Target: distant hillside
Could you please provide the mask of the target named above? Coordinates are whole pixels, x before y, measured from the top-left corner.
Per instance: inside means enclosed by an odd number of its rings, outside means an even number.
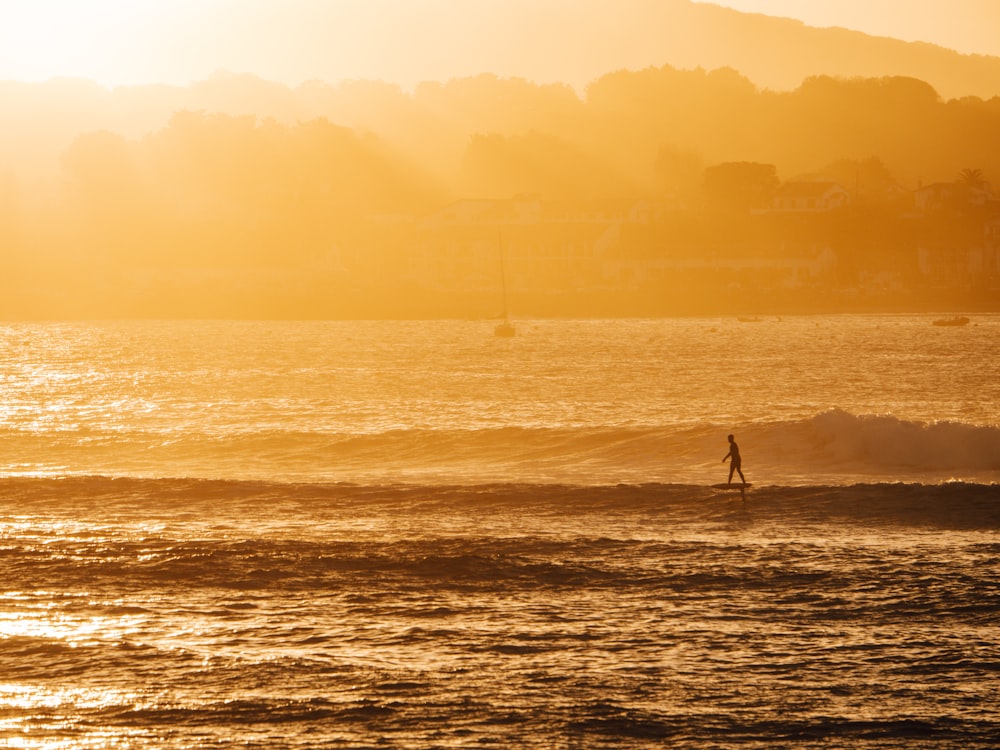
[[[936,45],[900,41],[837,28],[821,29],[810,27],[798,21],[744,13],[714,5],[693,3],[689,0],[623,0],[622,7],[634,6],[634,13],[659,11],[659,25],[667,51],[664,62],[681,67],[703,66],[709,68],[730,65],[760,86],[779,89],[795,88],[807,77],[822,74],[843,77],[908,76],[929,82],[945,100],[971,95],[987,98],[1000,95],[1000,57],[962,54]],[[705,43],[696,47],[687,40],[705,38]],[[652,45],[652,41],[641,38],[636,43]],[[669,10],[673,18],[663,17]]]
[[[431,3],[414,41],[413,75],[429,69],[420,54],[441,61],[462,47],[481,46],[485,50],[474,59],[490,63],[479,72],[419,84],[412,93],[390,81],[321,79],[294,88],[239,71],[223,72],[186,87],[155,85],[107,89],[83,80],[58,80],[33,84],[0,81],[0,175],[11,171],[20,178],[59,173],[61,155],[79,134],[104,129],[135,139],[163,129],[176,111],[185,110],[250,115],[291,123],[323,116],[340,125],[378,134],[445,180],[450,177],[473,134],[570,133],[593,92],[607,90],[606,79],[625,69],[653,79],[666,67],[703,74],[730,67],[761,91],[795,92],[810,77],[882,79],[903,76],[928,83],[945,101],[971,96],[1000,102],[1000,57],[963,55],[934,45],[898,41],[840,29],[814,29],[797,21],[746,13],[692,0],[593,0],[559,3],[530,0],[478,0],[474,3]],[[660,141],[697,152],[707,162],[725,159],[769,159],[788,171],[824,164],[823,148],[793,160],[771,149],[754,149],[723,138],[730,148],[716,148],[701,137],[679,138],[675,127],[664,127]],[[881,137],[864,139],[865,133],[848,128],[859,140],[829,157],[883,155],[895,148],[895,134],[927,123],[896,120],[891,128],[885,121],[867,131],[885,131]],[[687,108],[676,112],[664,125],[709,115],[696,96],[684,96]],[[913,165],[911,176],[893,164],[900,177],[929,178],[956,166]],[[622,116],[645,117],[639,101],[623,104]],[[984,136],[962,146],[983,149],[993,136]],[[469,39],[456,40],[455,28],[470,29]],[[745,96],[748,87],[736,82],[733,96]],[[475,29],[490,29],[485,38],[473,40]]]
[[[787,90],[796,88],[805,78],[816,75],[855,77],[907,76],[929,82],[945,100],[970,95],[988,98],[1000,95],[1000,57],[963,54],[931,44],[906,42],[837,28],[819,29],[795,20],[745,13],[716,5],[685,0],[618,0],[614,3],[585,1],[573,5],[575,17],[565,19],[566,33],[550,41],[551,64],[537,59],[531,63],[541,71],[536,79],[565,81],[577,85],[582,82],[569,79],[568,62],[561,67],[555,60],[571,61],[577,67],[584,61],[591,79],[620,68],[636,69],[667,64],[680,68],[707,68],[732,67],[763,88]],[[521,0],[514,0],[524,24],[530,26],[544,13]],[[515,59],[501,65],[506,69],[524,75]],[[511,56],[519,54],[517,47],[511,47]]]

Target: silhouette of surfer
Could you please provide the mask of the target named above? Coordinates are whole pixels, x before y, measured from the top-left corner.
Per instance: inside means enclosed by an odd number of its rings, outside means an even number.
[[[728,458],[730,461],[729,478],[727,483],[731,483],[734,472],[738,473],[743,484],[747,484],[741,468],[741,457],[738,445],[735,441],[734,435],[730,434],[726,437],[730,445],[730,450],[722,460],[724,463]]]

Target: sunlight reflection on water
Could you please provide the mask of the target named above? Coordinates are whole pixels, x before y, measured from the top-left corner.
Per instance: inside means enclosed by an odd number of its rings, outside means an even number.
[[[825,748],[904,748],[931,735],[941,748],[973,745],[1000,725],[994,687],[999,604],[996,487],[937,483],[937,476],[995,475],[1000,381],[983,364],[993,354],[998,318],[944,333],[919,316],[880,318],[826,316],[742,325],[732,321],[536,321],[499,347],[485,324],[473,322],[241,324],[204,321],[14,327],[37,346],[0,346],[2,469],[0,537],[0,744],[23,747],[187,748],[238,743],[245,747],[387,746],[661,747],[720,747],[732,736],[762,748],[805,737]],[[745,500],[712,492],[730,424],[737,424],[755,485]],[[948,459],[910,486],[913,459]],[[10,479],[20,472],[57,479]]]

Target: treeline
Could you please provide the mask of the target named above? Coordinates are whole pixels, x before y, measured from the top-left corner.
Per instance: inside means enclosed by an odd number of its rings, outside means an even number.
[[[5,116],[0,121],[0,171],[8,167],[20,176],[54,166],[73,139],[86,132],[108,130],[135,141],[169,126],[171,116],[181,111],[244,115],[291,125],[321,118],[358,132],[377,136],[402,159],[421,168],[459,195],[478,189],[490,158],[516,157],[501,180],[523,189],[573,190],[577,179],[541,179],[545,170],[537,166],[526,175],[524,161],[535,162],[534,149],[553,150],[548,162],[574,157],[617,176],[610,189],[654,189],[675,178],[656,168],[680,157],[694,167],[741,160],[776,164],[783,179],[837,159],[878,155],[904,185],[944,178],[974,163],[994,172],[987,159],[1000,160],[994,144],[1000,115],[1000,97],[942,100],[929,84],[910,78],[809,78],[791,92],[762,89],[729,68],[680,70],[667,66],[636,71],[618,71],[594,80],[581,95],[565,85],[545,85],[488,75],[420,85],[412,92],[378,81],[350,81],[335,86],[314,82],[293,88],[245,75],[221,75],[184,89],[166,86],[107,89],[80,81],[54,81],[44,84],[0,83]],[[505,186],[486,184],[492,195]]]
[[[593,82],[581,97],[568,87],[486,76],[420,85],[412,94],[385,83],[308,84],[295,90],[242,75],[211,82],[218,109],[180,109],[143,134],[124,121],[75,136],[53,156],[59,176],[43,190],[34,173],[11,155],[19,143],[72,124],[74,117],[31,123],[30,111],[21,107],[0,129],[17,126],[19,135],[4,134],[8,152],[0,163],[0,239],[7,306],[28,298],[54,304],[78,289],[81,300],[117,294],[125,280],[177,269],[229,269],[233,274],[278,268],[313,269],[336,247],[338,253],[378,255],[384,242],[406,242],[399,234],[406,221],[460,198],[534,194],[549,199],[615,199],[657,196],[696,212],[712,195],[712,168],[721,163],[743,162],[773,165],[779,181],[834,167],[860,192],[894,185],[905,192],[924,182],[951,180],[963,169],[974,168],[989,176],[1000,175],[1000,97],[943,101],[928,84],[909,78],[849,79],[813,77],[789,93],[761,90],[731,69],[681,71],[667,66],[635,72],[615,72]],[[93,87],[65,82],[64,112],[91,112]],[[156,90],[127,92],[137,101],[156,101]],[[869,166],[850,174],[851,163]],[[160,93],[170,102],[177,92]]]

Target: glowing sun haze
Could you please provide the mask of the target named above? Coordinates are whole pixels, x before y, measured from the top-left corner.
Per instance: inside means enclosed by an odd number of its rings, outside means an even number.
[[[26,81],[43,80],[54,77],[72,77],[89,78],[105,84],[115,84],[128,81],[131,68],[143,68],[143,62],[128,58],[129,47],[128,39],[146,36],[157,13],[157,3],[150,0],[103,0],[83,2],[71,0],[0,0],[0,75],[6,79]]]
[[[620,8],[616,0],[233,0],[0,0],[0,80],[40,81],[55,77],[88,78],[107,86],[167,83],[186,85],[223,69],[295,85],[311,79],[378,78],[408,86],[419,80],[439,80],[484,72],[578,83],[587,60],[553,60],[551,39],[573,34],[583,46],[617,54],[623,67],[633,67],[628,18],[595,28],[594,17],[609,17],[607,3]],[[810,25],[845,27],[877,35],[932,42],[961,51],[1000,55],[1000,0],[719,0],[715,3],[743,11],[797,18]]]

